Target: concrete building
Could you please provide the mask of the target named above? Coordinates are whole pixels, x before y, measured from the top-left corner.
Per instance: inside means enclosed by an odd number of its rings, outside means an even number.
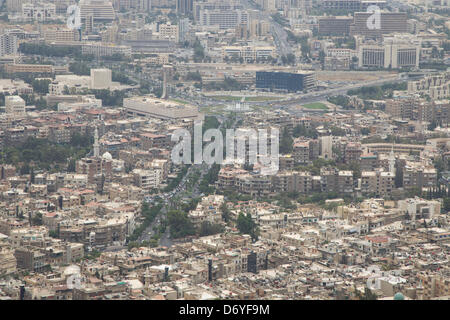
[[[106,0],[81,0],[79,3],[81,14],[82,20],[86,20],[88,16],[92,16],[96,21],[111,21],[115,19],[115,12],[111,2]]]
[[[365,195],[372,195],[378,197],[384,197],[389,196],[395,187],[395,174],[391,172],[377,171],[363,171],[361,174],[361,193]]]
[[[143,96],[139,97],[125,98],[123,104],[128,114],[146,117],[152,117],[162,119],[183,119],[185,118],[196,119],[199,115],[197,107],[189,105],[184,105],[171,101],[150,97]]]
[[[328,17],[319,18],[319,27],[318,31],[320,35],[324,35],[328,36],[333,35],[339,36],[349,35],[350,31],[350,26],[353,22],[353,18],[345,16],[332,16]]]
[[[367,41],[362,38],[357,39],[358,67],[387,68],[391,68],[395,69],[405,67],[418,67],[419,63],[421,43],[419,39],[413,36],[405,34],[399,34],[392,36],[384,37],[382,42],[370,40]]]
[[[160,40],[164,40],[164,39],[173,41],[178,42],[179,42],[179,26],[177,25],[172,25],[169,21],[169,23],[159,25],[159,38]]]
[[[68,28],[55,28],[57,29],[51,28],[53,29],[48,29],[44,31],[44,38],[46,42],[70,42],[77,41],[79,38],[79,34],[77,30],[73,30]]]
[[[97,57],[110,56],[117,54],[122,55],[126,57],[131,57],[131,47],[127,46],[111,44],[112,43],[82,43],[82,54],[87,55],[93,55]]]
[[[161,170],[156,168],[151,168],[153,169],[134,169],[132,172],[135,184],[137,186],[145,190],[150,190],[156,188],[158,188],[161,182],[161,174],[162,176]]]
[[[11,275],[17,271],[17,264],[16,259],[14,255],[14,251],[0,243],[0,277]]]
[[[408,93],[414,94],[417,93],[421,93],[428,94],[432,100],[438,100],[450,97],[450,72],[441,72],[443,73],[429,75],[419,80],[413,81],[408,81]]]
[[[0,36],[0,58],[1,56],[12,55],[16,55],[18,50],[17,37],[11,34],[6,33],[1,35]]]
[[[238,25],[243,24],[247,24],[249,19],[247,11],[239,10],[224,10],[218,9],[210,10],[200,10],[199,23],[202,26],[217,26],[221,29],[227,29],[234,28]]]
[[[365,11],[371,5],[375,5],[382,9],[386,6],[386,1],[380,0],[364,1],[366,0],[324,0],[322,3],[322,8],[330,10],[336,10],[352,12],[359,11]]]
[[[320,144],[320,157],[326,160],[331,160],[333,156],[333,152],[332,149],[333,143],[332,136],[323,136],[319,138]]]
[[[253,62],[271,57],[274,58],[276,55],[276,51],[275,47],[269,46],[224,46],[222,49],[222,57],[234,58],[242,58],[246,62]]]
[[[384,34],[397,33],[405,33],[408,31],[407,24],[407,14],[404,12],[380,12],[380,20],[379,24],[380,28],[373,27],[369,30],[368,25],[369,18],[375,13],[367,12],[355,12],[354,17],[354,23],[350,27],[350,35],[354,35],[373,36],[380,37]]]
[[[321,182],[321,191],[331,193],[329,192],[334,192],[340,194],[348,194],[353,193],[354,189],[353,171],[345,171],[339,170],[335,168],[327,168],[323,167],[320,172]]]
[[[90,70],[91,78],[91,89],[103,89],[111,87],[113,83],[112,82],[112,71],[109,69],[92,69]]]
[[[29,21],[37,21],[42,22],[56,19],[56,5],[52,3],[38,2],[35,3],[26,3],[22,5],[22,19]]]
[[[417,110],[419,103],[416,99],[412,98],[405,98],[403,99],[390,99],[386,100],[385,112],[392,116],[393,118],[402,119],[413,119],[413,111]]]
[[[256,74],[256,88],[258,89],[279,90],[291,92],[295,92],[311,90],[316,87],[315,73],[306,71],[299,71],[296,73],[279,72],[269,71],[257,71]]]
[[[177,13],[184,15],[188,15],[192,13],[193,11],[193,0],[177,0],[176,3],[176,7]]]
[[[24,115],[25,113],[25,101],[19,96],[6,96],[5,99],[5,109],[6,113],[16,115]]]
[[[406,189],[418,188],[419,190],[437,187],[437,172],[435,168],[412,163],[407,163],[403,168],[403,187]]]

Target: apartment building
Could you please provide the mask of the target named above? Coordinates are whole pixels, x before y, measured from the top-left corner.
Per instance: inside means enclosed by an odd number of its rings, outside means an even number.
[[[297,172],[287,171],[285,172],[280,172],[272,177],[272,188],[273,192],[279,193],[286,192],[298,192],[303,194],[307,194],[313,191],[313,186],[312,177],[310,172]]]
[[[177,25],[172,25],[171,23],[167,23],[165,24],[160,24],[159,27],[159,39],[163,40],[164,39],[170,40],[172,41],[179,42],[179,26]]]
[[[420,280],[421,288],[417,293],[418,299],[425,300],[430,300],[430,299],[442,296],[446,297],[450,296],[450,279],[440,274],[430,274],[427,272],[422,272],[417,275]]]
[[[322,192],[334,192],[340,194],[348,194],[353,193],[354,189],[353,171],[339,170],[336,168],[327,167],[323,167],[320,172],[321,180],[321,186]]]
[[[132,52],[131,47],[122,45],[117,45],[110,43],[82,43],[82,55],[93,55],[97,57],[110,56],[117,54],[122,55],[126,57],[131,57]]]
[[[88,182],[92,184],[96,182],[96,175],[104,175],[107,182],[111,178],[112,172],[112,160],[106,158],[98,157],[90,157],[88,158],[82,158],[76,162],[76,173],[81,174],[88,174]]]
[[[377,197],[385,197],[390,195],[392,191],[395,187],[395,174],[390,172],[380,171],[363,171],[361,174],[361,193],[365,195],[373,195]]]
[[[251,195],[252,196],[258,196],[262,197],[270,195],[271,190],[271,177],[266,175],[248,174],[243,175],[236,176],[235,182],[235,186],[238,192]]]
[[[134,180],[135,185],[145,190],[149,190],[153,189],[158,188],[161,182],[161,178],[162,174],[161,170],[157,168],[153,168],[149,169],[134,169],[132,172]]]
[[[271,46],[263,46],[265,47],[257,46],[224,46],[222,49],[222,57],[234,58],[242,58],[246,62],[252,62],[268,58],[269,57],[276,57],[276,51],[275,47]]]
[[[299,140],[294,142],[293,147],[293,152],[294,160],[296,164],[306,165],[310,163],[311,162],[310,155],[310,142],[308,141],[303,141]]]
[[[10,144],[12,145],[24,143],[29,137],[36,138],[38,135],[39,129],[33,126],[20,126],[12,128],[7,128],[4,132],[4,141],[5,145]]]
[[[14,251],[5,246],[1,244],[0,245],[0,277],[11,275],[17,271],[17,263],[16,259],[14,255]]]
[[[421,93],[428,94],[432,100],[437,100],[444,99],[450,97],[450,72],[444,72],[442,73],[429,75],[419,80],[413,81],[408,81],[408,93],[413,94],[417,93]]]
[[[0,35],[0,57],[8,55],[16,55],[18,50],[17,37],[12,34],[6,33]]]
[[[204,26],[217,26],[221,29],[230,29],[234,28],[238,25],[243,24],[247,24],[249,19],[247,11],[241,10],[228,10],[214,9],[212,10],[206,9],[204,10],[200,10],[199,21],[199,25]]]
[[[25,113],[25,101],[19,96],[6,96],[5,99],[5,110],[7,114],[20,115],[24,115]]]
[[[417,108],[419,104],[418,100],[413,98],[401,98],[399,99],[390,99],[386,100],[385,112],[392,116],[392,118],[401,119],[413,119],[413,113]]]
[[[407,162],[407,163],[403,168],[403,187],[406,189],[419,188],[421,191],[424,187],[426,189],[436,187],[437,185],[437,172],[435,168],[426,166],[419,164]]]
[[[67,28],[57,28],[55,29],[47,29],[43,32],[43,36],[46,42],[71,42],[75,41],[79,39],[79,33],[75,30]]]

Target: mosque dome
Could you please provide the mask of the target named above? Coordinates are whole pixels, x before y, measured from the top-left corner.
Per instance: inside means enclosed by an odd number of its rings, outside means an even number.
[[[111,160],[113,159],[111,154],[109,152],[105,152],[102,156],[103,159],[107,160]]]
[[[400,292],[399,292],[394,295],[394,300],[403,300],[405,299],[403,294]]]

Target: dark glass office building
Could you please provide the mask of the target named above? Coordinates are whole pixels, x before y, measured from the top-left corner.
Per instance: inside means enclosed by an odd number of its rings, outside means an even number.
[[[256,89],[266,89],[271,91],[275,90],[279,90],[291,92],[295,92],[302,91],[306,89],[309,89],[307,83],[310,81],[307,81],[308,74],[297,73],[275,72],[256,72]]]

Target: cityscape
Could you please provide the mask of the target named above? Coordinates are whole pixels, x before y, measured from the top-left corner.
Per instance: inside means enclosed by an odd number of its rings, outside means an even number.
[[[254,304],[241,309],[226,304],[224,314],[272,314],[270,300],[450,300],[450,1],[441,0],[0,0],[0,300],[185,300],[177,314],[211,317],[216,313],[212,307],[193,307],[192,300],[253,300]]]

